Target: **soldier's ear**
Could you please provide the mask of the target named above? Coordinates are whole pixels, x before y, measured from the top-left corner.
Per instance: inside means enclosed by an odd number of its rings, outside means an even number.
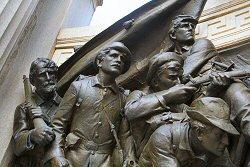
[[[157,77],[153,77],[151,81],[151,83],[153,86],[153,87],[157,88],[158,86],[158,82],[156,78]]]
[[[195,131],[198,139],[201,141],[203,137],[202,138],[203,134],[204,134],[202,129],[197,127],[196,129],[195,127]]]
[[[176,37],[175,32],[171,32],[169,35],[172,40],[176,40]]]
[[[183,68],[181,68],[179,72],[179,77],[182,77],[184,70],[183,72]]]
[[[96,64],[98,68],[98,69],[102,67],[102,59],[97,59]]]

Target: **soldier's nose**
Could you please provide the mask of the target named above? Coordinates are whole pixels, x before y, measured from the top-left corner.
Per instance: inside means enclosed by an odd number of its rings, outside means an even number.
[[[230,145],[229,144],[228,134],[225,134],[222,140],[222,143],[226,146]]]
[[[46,72],[46,79],[49,80],[51,79],[50,74],[49,76],[48,72]]]
[[[121,63],[122,59],[121,56],[117,56],[117,62]]]

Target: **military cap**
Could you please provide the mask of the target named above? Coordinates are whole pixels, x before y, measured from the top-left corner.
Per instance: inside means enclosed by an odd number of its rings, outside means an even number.
[[[193,17],[195,16],[187,15],[180,15],[176,16],[174,20],[172,22],[173,24],[183,22],[188,22],[192,23],[196,25],[198,22],[198,20]]]
[[[191,119],[199,121],[205,124],[211,125],[211,124],[231,134],[238,135],[239,133],[233,125],[231,124],[230,119],[230,111],[229,107],[225,101],[219,98],[211,97],[204,97],[194,101],[187,109],[187,114]]]
[[[151,82],[151,81],[155,75],[159,67],[166,63],[166,62],[173,61],[178,61],[181,65],[182,67],[184,63],[184,62],[183,58],[179,54],[172,52],[165,52],[158,54],[152,57],[149,61],[149,67],[147,75],[146,80],[149,86]]]
[[[131,55],[132,55],[129,49],[121,42],[114,42],[110,43],[111,44],[105,46],[100,50],[95,58],[95,65],[97,65],[97,61],[98,57],[101,53],[103,51],[113,49],[118,51],[124,53],[124,68],[122,72],[123,73],[127,72],[130,67],[131,59]]]
[[[172,19],[172,21],[168,34],[169,32],[170,38],[172,38],[171,35],[172,34],[175,32],[178,27],[180,27],[180,26],[183,22],[187,22],[192,23],[196,26],[198,22],[199,21],[192,16],[190,15],[178,15],[178,17],[177,15],[173,21]]]

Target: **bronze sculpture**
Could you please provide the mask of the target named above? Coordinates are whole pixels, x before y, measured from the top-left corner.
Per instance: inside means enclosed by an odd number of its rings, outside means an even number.
[[[186,111],[191,120],[190,122],[182,123],[176,122],[172,124],[163,125],[154,132],[144,149],[139,160],[139,165],[142,167],[149,167],[153,166],[164,167],[200,167],[215,166],[218,164],[213,164],[215,159],[223,155],[227,146],[229,145],[228,133],[233,135],[239,134],[230,122],[229,108],[225,101],[221,99],[212,97],[205,97],[196,100],[192,103],[190,108]],[[221,166],[229,167],[234,165],[226,158]]]
[[[132,134],[135,141],[135,144],[137,159],[140,155],[150,136],[155,129],[162,124],[164,124],[172,121],[181,120],[185,118],[185,114],[178,114],[182,113],[184,106],[179,104],[185,103],[189,99],[196,89],[196,88],[190,86],[180,85],[180,78],[182,75],[183,70],[182,67],[184,62],[183,58],[179,55],[173,52],[166,52],[155,55],[149,61],[149,70],[147,76],[147,82],[149,86],[142,91],[137,90],[133,92],[128,96],[125,108],[125,113],[129,120],[130,121]]]
[[[218,53],[211,41],[207,39],[201,39],[195,40],[194,35],[194,29],[197,23],[192,16],[182,16],[173,21],[172,27],[169,32],[170,36],[174,43],[174,46],[171,50],[181,54],[185,59],[184,66],[183,83],[187,82],[190,78],[205,74],[205,75],[210,73],[214,67],[212,67],[214,61],[220,61]],[[233,119],[233,123],[239,130],[244,136],[249,143],[249,133],[250,119],[249,115],[250,111],[248,105],[249,107],[250,102],[249,100],[250,94],[249,90],[244,83],[238,80],[231,81],[228,76],[219,74],[215,76],[212,76],[214,82],[207,87],[202,87],[201,91],[197,96],[203,95],[210,96],[214,96],[223,98],[228,104],[231,108],[231,118]],[[182,28],[182,29],[190,39],[187,42],[176,39],[173,35],[179,27],[176,24],[180,26],[183,23],[189,26]],[[233,158],[235,163],[240,166],[244,162],[238,162],[241,161]],[[238,143],[241,145],[245,143]],[[195,24],[192,26],[189,24]],[[243,157],[239,157],[243,159]]]
[[[50,127],[34,127],[32,120],[36,118],[42,118],[46,122],[48,126],[51,125],[51,121],[55,113],[55,110],[58,106],[61,100],[60,96],[56,93],[57,73],[58,68],[54,62],[48,59],[44,58],[39,58],[32,62],[29,76],[31,84],[36,88],[34,93],[32,95],[32,99],[37,106],[30,106],[30,104],[25,103],[21,104],[16,108],[14,121],[13,134],[13,149],[17,157],[15,162],[15,166],[22,167],[42,167],[43,165],[42,160],[46,149],[45,146],[49,144],[54,138],[54,133]]]
[[[217,59],[218,53],[216,49],[211,41],[207,39],[201,39],[195,40],[195,28],[198,22],[193,16],[185,15],[179,15],[172,21],[172,25],[169,31],[169,35],[173,43],[171,50],[179,54],[184,58],[185,62],[183,68],[184,70],[182,79],[182,83],[185,83],[190,80],[190,78],[198,76],[198,74],[202,75],[211,73],[212,63]],[[216,96],[221,90],[230,84],[230,78],[226,75],[219,74],[212,76],[213,82],[209,85],[207,90],[203,90],[207,96]]]
[[[209,96],[220,96],[224,98],[227,102],[233,106],[233,114],[234,122],[239,128],[243,133],[245,137],[249,137],[249,114],[248,110],[249,98],[249,90],[243,85],[245,84],[239,82],[231,84],[225,95],[219,93],[215,90],[221,90],[222,87],[225,91],[230,82],[227,76],[213,76],[215,85],[213,84],[207,88],[202,89],[199,93]],[[175,46],[169,51],[175,52],[181,54],[185,58],[184,69],[184,76],[181,82],[186,83],[190,78],[190,76],[194,77],[200,74],[208,74],[211,68],[211,64],[212,60],[217,59],[218,54],[213,45],[210,41],[205,39],[195,40],[192,38],[186,45],[182,45],[181,39],[175,40]],[[118,36],[118,39],[122,39],[130,49],[132,45],[135,46],[132,51],[140,55],[144,54],[150,57],[154,52],[154,54],[159,52],[159,50],[164,50],[165,46],[163,47],[159,45],[159,47],[153,49],[152,50],[153,46],[142,48],[136,45],[138,39],[137,35],[140,36],[137,19],[135,21],[135,25],[126,28],[125,27],[126,31],[122,31],[122,35]],[[138,121],[134,124],[140,125],[139,121],[143,122],[141,127],[136,127],[140,133],[144,134],[146,129],[143,125],[146,121],[149,116],[156,111],[155,113],[159,113],[164,112],[151,109],[152,113],[150,112],[144,114],[136,114],[136,109],[133,116],[126,115],[133,121]],[[166,121],[172,122],[172,116],[164,113],[158,117],[153,117],[153,124],[156,123],[155,127],[158,127],[162,123],[169,123]],[[180,17],[181,23],[186,22],[191,22],[186,25],[193,31],[195,26],[197,22],[196,18],[182,16]],[[239,91],[243,98],[239,99],[242,101],[240,101],[227,97],[233,97],[235,94],[235,90],[239,90]],[[78,72],[81,71],[80,65],[78,68],[73,68],[67,71],[68,76],[70,76],[63,79],[65,80],[73,76],[71,72],[77,69]],[[158,105],[160,100],[162,106],[164,106],[166,110],[170,109],[165,105],[165,101],[161,99],[161,101],[158,96]],[[93,48],[86,44],[87,51],[83,52],[85,54]],[[185,3],[188,1],[176,1],[172,4],[180,5],[177,3]],[[150,31],[151,26],[144,26],[146,32]],[[88,69],[89,65],[87,61],[85,63],[88,66],[81,66],[84,70]],[[153,41],[154,45],[156,45],[156,41],[159,42],[156,36]],[[151,93],[155,93],[162,90],[155,89],[154,91],[150,92]],[[163,116],[165,120],[163,121],[156,121]],[[149,92],[145,91],[142,93],[145,97],[150,94],[144,94]],[[154,101],[150,100],[148,105],[152,105]],[[70,149],[75,146],[68,145],[70,146],[65,146]],[[146,25],[142,20],[139,24]],[[195,35],[189,32],[189,37]],[[158,20],[156,19],[152,19],[151,21],[145,20],[149,22],[153,22],[152,20]],[[81,104],[81,99],[77,98],[80,102],[77,104]],[[102,42],[97,42],[98,45],[104,41],[99,40]],[[177,37],[171,36],[172,40]],[[152,119],[147,121],[147,122],[151,123]],[[136,68],[138,67],[141,71],[139,64]],[[176,104],[172,109],[178,106]],[[136,52],[139,47],[140,51]],[[147,106],[143,106],[148,110]],[[141,110],[138,107],[137,111]],[[83,78],[88,79],[87,76]],[[88,131],[92,133],[91,129]],[[134,110],[132,107],[130,110]],[[138,151],[139,155],[141,151]],[[69,135],[68,140],[71,136]],[[92,147],[96,146],[90,145]],[[66,152],[69,150],[67,148]],[[139,59],[140,62],[142,59]],[[77,146],[79,143],[76,143]],[[197,94],[198,96],[201,94]],[[152,132],[148,133],[151,134]],[[79,63],[78,64],[83,65]]]
[[[126,96],[122,93],[125,92],[117,86],[115,80],[119,75],[126,72],[130,66],[130,58],[131,54],[128,48],[121,42],[114,42],[109,45],[104,47],[96,56],[95,63],[99,71],[96,76],[86,77],[77,81],[73,82],[64,97],[61,104],[58,109],[53,122],[54,130],[56,134],[56,138],[46,156],[47,165],[52,166],[62,166],[85,167],[108,166],[112,166],[111,156],[116,144],[120,146],[120,142],[117,137],[119,132],[121,135],[121,144],[124,149],[124,154],[125,162],[131,159],[130,149],[127,142],[123,140],[129,139],[130,133],[129,125],[126,125],[126,121],[122,116],[123,114],[121,110],[124,104]]]

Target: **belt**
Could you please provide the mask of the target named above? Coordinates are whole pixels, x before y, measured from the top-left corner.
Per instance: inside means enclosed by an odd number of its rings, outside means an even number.
[[[109,154],[111,155],[114,149],[115,144],[114,143],[101,145],[96,143],[95,142],[82,139],[81,139],[78,146],[80,149],[87,150],[91,152],[91,154],[99,153],[102,154]]]

